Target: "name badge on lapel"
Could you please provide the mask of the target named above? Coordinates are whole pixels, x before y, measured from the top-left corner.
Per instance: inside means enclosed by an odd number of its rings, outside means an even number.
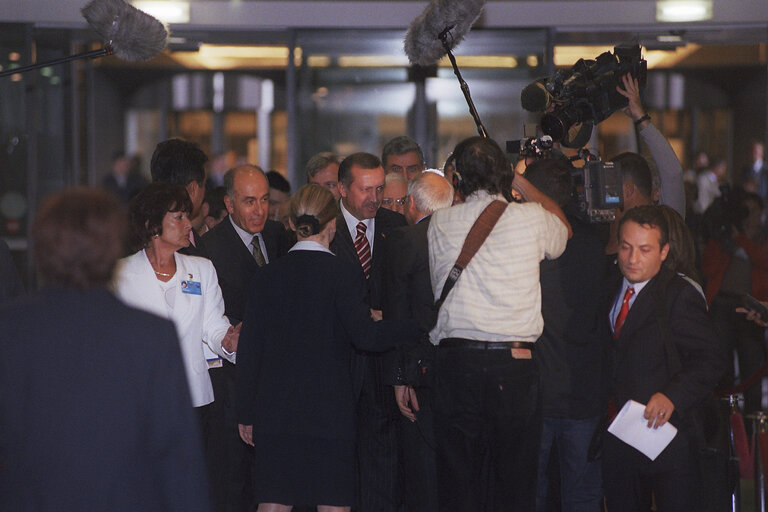
[[[193,274],[188,274],[189,279],[181,282],[182,292],[186,294],[198,295],[202,295],[201,288],[201,283],[198,281],[193,281]]]

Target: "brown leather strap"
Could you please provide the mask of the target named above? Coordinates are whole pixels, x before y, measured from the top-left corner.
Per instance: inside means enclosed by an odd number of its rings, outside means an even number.
[[[447,278],[442,291],[441,296],[435,304],[435,311],[439,309],[456,282],[461,273],[466,267],[485,241],[505,210],[509,203],[501,200],[493,200],[483,211],[470,229],[458,258]]]
[[[486,207],[473,225],[468,234],[456,263],[459,266],[464,269],[485,241],[505,210],[509,203],[499,200],[495,200]]]

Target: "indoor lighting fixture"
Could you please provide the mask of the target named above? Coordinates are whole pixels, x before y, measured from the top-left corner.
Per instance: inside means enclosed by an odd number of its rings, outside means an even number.
[[[656,20],[662,22],[689,22],[706,20],[711,19],[713,15],[712,8],[712,0],[658,0],[656,3]]]
[[[133,0],[132,5],[138,9],[143,11],[164,23],[189,23],[190,19],[190,7],[189,2],[185,1],[171,0]]]

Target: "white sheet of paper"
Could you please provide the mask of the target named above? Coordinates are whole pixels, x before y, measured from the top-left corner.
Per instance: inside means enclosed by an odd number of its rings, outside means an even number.
[[[643,417],[644,411],[646,406],[630,399],[624,405],[614,420],[608,428],[608,432],[614,435],[624,442],[632,446],[653,460],[668,446],[677,433],[677,428],[667,422],[657,429],[647,427],[648,420]]]

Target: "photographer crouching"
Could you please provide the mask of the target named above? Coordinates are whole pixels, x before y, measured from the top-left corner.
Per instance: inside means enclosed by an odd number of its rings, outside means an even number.
[[[523,176],[515,176],[504,153],[493,140],[477,137],[460,142],[455,169],[461,177],[459,186],[466,203],[435,212],[428,230],[431,283],[440,308],[430,339],[437,349],[434,412],[440,510],[445,512],[487,509],[529,511],[534,509],[541,423],[538,374],[533,348],[543,329],[538,264],[545,258],[557,258],[564,250],[572,231],[559,205],[532,186]],[[509,182],[526,203],[507,203],[501,193]]]

